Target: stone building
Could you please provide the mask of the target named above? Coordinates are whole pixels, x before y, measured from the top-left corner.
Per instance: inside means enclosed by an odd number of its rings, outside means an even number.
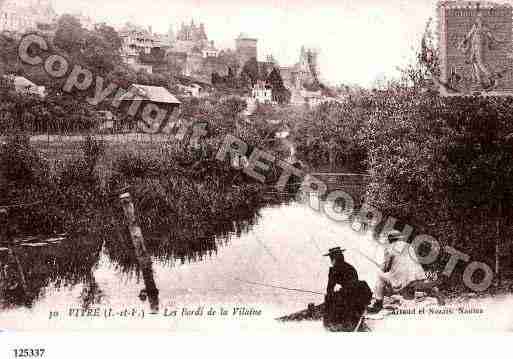
[[[181,75],[193,77],[206,82],[210,82],[211,76],[215,72],[221,75],[226,75],[228,71],[227,66],[222,64],[219,58],[220,51],[215,46],[214,41],[209,40],[204,23],[197,25],[192,20],[190,25],[182,24],[166,54],[166,59],[171,67],[178,67],[182,69]]]
[[[202,51],[204,59],[205,58],[214,58],[218,56],[219,55],[219,51],[214,45],[214,41],[210,41],[209,44],[204,47]]]
[[[203,65],[203,71],[206,77],[207,75],[210,82],[211,77],[213,73],[216,73],[221,76],[225,76],[228,75],[228,64],[226,64],[223,60],[218,57],[206,57],[208,58],[204,58]]]
[[[292,66],[280,67],[280,73],[284,84],[287,89],[291,91],[291,104],[296,106],[305,105],[310,107],[314,107],[326,101],[328,99],[323,97],[320,90],[320,82],[319,78],[320,74],[320,69],[318,59],[319,50],[308,48],[303,46],[300,51],[299,62]]]
[[[202,52],[207,49],[209,54],[215,51],[217,53],[213,41],[209,41],[204,24],[202,23],[198,26],[194,23],[193,19],[189,25],[182,23],[182,24],[180,29],[176,35],[176,38],[172,44],[172,48],[174,52],[179,52],[192,53],[193,49],[198,49]],[[205,57],[208,54],[204,54]]]
[[[180,69],[182,75],[200,80],[206,82],[211,82],[212,74],[216,73],[221,76],[227,76],[230,68],[235,72],[241,71],[244,64],[249,60],[253,58],[258,58],[257,39],[251,38],[246,35],[242,34],[235,40],[236,46],[235,51],[225,50],[221,51],[216,48],[214,41],[210,40],[207,34],[206,27],[202,22],[197,26],[193,20],[189,25],[182,24],[175,36],[174,31],[170,28],[167,38],[170,43],[165,55],[167,66],[159,66],[159,70],[174,69]],[[274,62],[269,59],[259,63],[259,68],[262,73],[269,74],[272,70],[274,66]],[[227,54],[233,54],[233,62],[232,56]]]
[[[252,38],[245,34],[241,33],[235,41],[236,45],[236,53],[239,60],[240,70],[247,61],[253,58],[258,59],[258,39]]]
[[[314,85],[319,83],[319,77],[320,71],[318,59],[319,51],[314,49],[308,49],[303,46],[301,49],[300,54],[299,62],[292,66],[288,67],[280,67],[280,72],[285,85],[285,86],[291,90],[301,90],[306,86]]]
[[[196,47],[191,50],[191,52],[187,53],[187,59],[184,70],[184,75],[187,76],[196,77],[200,75],[203,68],[203,63],[204,59],[202,51]]]
[[[19,33],[27,32],[38,29],[42,25],[52,24],[56,19],[57,15],[54,10],[51,0],[5,0],[0,6],[0,31],[9,31]]]
[[[183,22],[180,29],[176,36],[176,41],[192,41],[198,43],[205,41],[209,41],[206,33],[204,24],[202,23],[198,26],[195,25],[194,20],[191,20],[190,25],[185,25]]]
[[[259,71],[261,77],[267,79],[267,78],[275,67],[279,67],[272,56],[267,56],[266,60],[264,61],[257,61],[258,65]]]
[[[254,86],[253,85],[251,96],[256,102],[261,103],[269,104],[273,103],[272,90],[271,86],[264,81],[259,80]]]
[[[281,76],[284,84],[288,89],[291,89],[293,84],[296,82],[293,79],[293,75],[292,73],[293,69],[294,68],[285,66],[283,67],[279,67],[280,73]]]
[[[162,45],[158,37],[152,33],[151,28],[147,29],[144,28],[131,23],[126,23],[124,27],[118,32],[123,42],[121,53],[123,61],[128,64],[137,69],[142,68],[151,72],[147,64],[142,64],[140,61],[140,55],[143,54],[149,55],[153,49],[160,48]]]

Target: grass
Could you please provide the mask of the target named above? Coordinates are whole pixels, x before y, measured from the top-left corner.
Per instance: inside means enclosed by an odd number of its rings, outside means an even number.
[[[67,141],[47,144],[31,141],[26,137],[7,138],[7,144],[0,148],[0,163],[3,167],[0,178],[6,185],[2,187],[2,194],[5,204],[26,203],[34,200],[41,201],[42,205],[23,213],[14,213],[10,222],[18,234],[35,230],[46,233],[101,231],[111,227],[112,219],[119,220],[120,209],[115,194],[116,189],[129,185],[139,213],[143,230],[150,232],[175,231],[180,228],[201,234],[205,230],[199,230],[195,227],[231,220],[238,213],[255,211],[266,202],[262,185],[248,178],[227,164],[215,160],[215,148],[211,147],[201,153],[188,149],[184,150],[175,142],[169,142],[165,145],[152,143],[113,143],[86,136],[80,143]]]

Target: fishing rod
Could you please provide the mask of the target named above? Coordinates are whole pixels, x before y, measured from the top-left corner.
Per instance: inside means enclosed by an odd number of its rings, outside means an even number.
[[[260,283],[244,280],[237,278],[234,280],[244,283],[259,286],[284,290],[293,291],[299,292],[312,294],[325,295],[325,293],[322,293],[314,291],[300,289],[294,288],[290,288],[262,283]]]
[[[346,247],[346,251],[347,250],[355,252],[361,256],[366,259],[375,266],[377,271],[377,275],[381,278],[387,281],[390,279],[382,269],[383,266],[357,248],[351,247]],[[442,278],[437,278],[436,280],[425,283],[416,283],[416,288],[420,290],[427,290],[435,287],[439,285],[444,282]],[[336,234],[332,231],[331,232],[332,234]]]
[[[384,271],[380,268],[383,267],[379,264],[376,261],[365,254],[358,249],[354,248],[347,248],[347,250],[353,251],[357,253],[361,256],[363,257],[376,266],[376,268],[378,271],[378,275],[383,276],[385,275]]]
[[[7,210],[12,209],[23,208],[32,207],[38,205],[42,203],[42,201],[36,201],[38,202],[34,202],[25,204],[5,205],[5,206],[0,205],[0,210],[4,211]]]
[[[382,278],[386,276],[385,272],[381,269],[383,265],[379,264],[376,260],[367,255],[357,248],[353,247],[346,247],[346,250],[354,251],[355,252],[361,256],[366,259],[375,266],[378,272],[378,276],[382,277]],[[330,230],[331,234],[338,236],[339,235],[332,230]]]

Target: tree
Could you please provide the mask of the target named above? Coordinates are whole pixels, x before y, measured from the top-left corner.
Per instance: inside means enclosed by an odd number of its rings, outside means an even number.
[[[81,58],[90,69],[98,75],[103,76],[114,69],[121,61],[121,51],[122,41],[118,34],[112,27],[102,24],[92,31],[85,32],[84,46],[86,47],[82,50]]]
[[[87,37],[87,30],[83,27],[78,19],[71,15],[65,14],[60,17],[57,23],[57,28],[54,39],[54,43],[58,48],[67,52],[75,58],[79,58],[80,53],[85,47],[85,40]]]
[[[228,68],[228,72],[232,74],[233,78],[239,72],[240,64],[239,65],[239,60],[237,55],[234,51],[230,50],[224,50],[222,51],[221,51],[218,57],[219,61]]]
[[[367,118],[364,130],[364,143],[368,153],[368,163],[371,180],[367,190],[367,199],[370,205],[415,227],[418,233],[426,233],[438,239],[442,245],[448,245],[496,268],[499,274],[499,255],[509,243],[503,239],[511,237],[511,225],[513,221],[513,190],[510,179],[513,172],[513,123],[512,119],[513,101],[508,98],[461,97],[449,98],[440,97],[437,92],[425,91],[409,81],[389,85],[387,89],[375,92],[366,98],[369,111],[363,115]]]
[[[246,101],[241,98],[234,96],[228,98],[223,100],[216,106],[216,110],[222,118],[223,127],[227,129],[232,129],[231,133],[235,132],[238,128],[241,113],[248,107]]]
[[[314,109],[303,114],[296,122],[294,131],[297,144],[298,155],[307,162],[320,167],[328,167],[332,169],[342,169],[354,171],[361,171],[365,169],[366,149],[362,142],[363,136],[362,130],[365,126],[366,116],[366,110],[363,103],[325,103]]]
[[[0,47],[2,50],[0,54],[0,64],[4,72],[7,73],[13,72],[19,62],[19,58],[17,48],[18,44],[15,38],[10,36],[7,34],[0,34]]]
[[[95,28],[95,32],[103,38],[112,50],[113,52],[121,50],[123,42],[117,31],[112,27],[105,24],[100,24]]]
[[[222,83],[222,78],[219,74],[218,72],[213,72],[211,76],[211,81],[214,86],[218,84]]]
[[[137,82],[137,75],[135,71],[127,65],[123,64],[118,64],[120,65],[115,66],[111,72],[107,74],[106,79],[109,83],[113,83],[117,84],[120,88],[127,89],[133,84]]]
[[[256,58],[250,58],[244,65],[242,69],[242,74],[246,76],[250,79],[251,83],[252,86],[256,84],[257,81],[261,79],[260,76],[259,66]]]
[[[271,85],[273,93],[273,100],[281,104],[289,103],[291,95],[289,90],[284,86],[283,80],[279,71],[275,66],[267,78],[267,82]]]
[[[112,71],[117,65],[121,63],[121,53],[122,41],[115,29],[105,24],[101,24],[91,31],[84,28],[78,19],[70,15],[64,15],[59,18],[55,35],[54,43],[60,50],[64,51],[77,63],[87,67],[97,75],[103,76]]]

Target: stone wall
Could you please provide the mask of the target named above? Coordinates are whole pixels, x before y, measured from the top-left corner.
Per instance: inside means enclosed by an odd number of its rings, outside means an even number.
[[[253,58],[258,59],[257,39],[242,38],[238,38],[236,41],[236,53],[239,60],[240,68],[241,69],[247,61]]]
[[[212,74],[216,72],[221,76],[226,76],[228,73],[228,67],[220,58],[214,57],[209,57],[205,58],[198,54],[188,54],[181,52],[167,52],[166,59],[171,68],[175,68],[175,64],[182,68],[182,75],[191,76],[206,82],[210,82]],[[167,68],[163,68],[163,70],[167,70]]]

